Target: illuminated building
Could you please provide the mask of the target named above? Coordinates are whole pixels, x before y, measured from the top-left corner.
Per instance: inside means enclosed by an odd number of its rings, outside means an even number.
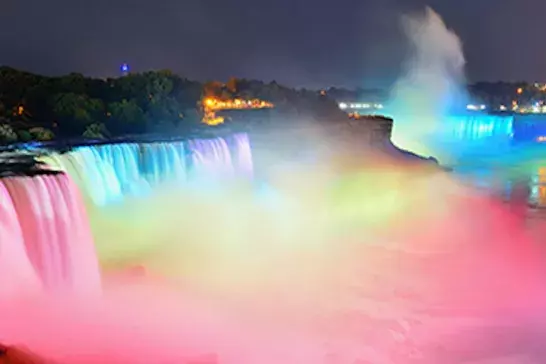
[[[207,97],[202,101],[204,112],[203,123],[210,125],[216,125],[224,123],[224,117],[215,115],[217,111],[228,110],[241,110],[264,109],[272,108],[275,106],[271,103],[266,101],[255,99],[249,100],[239,99],[239,98],[227,100],[222,100],[212,97]]]

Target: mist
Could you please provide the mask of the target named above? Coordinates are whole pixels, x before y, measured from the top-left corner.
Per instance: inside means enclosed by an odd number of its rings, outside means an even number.
[[[456,106],[462,104],[467,97],[465,89],[465,60],[461,41],[455,32],[447,27],[440,15],[428,6],[424,12],[406,15],[402,17],[401,24],[410,44],[410,52],[403,68],[403,73],[394,84],[390,93],[390,98],[387,104],[395,121],[393,129],[392,140],[398,146],[426,156],[437,156],[438,152],[437,148],[434,144],[442,134],[446,119]]]

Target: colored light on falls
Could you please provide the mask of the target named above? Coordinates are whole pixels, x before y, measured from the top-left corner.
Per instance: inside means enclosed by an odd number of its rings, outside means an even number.
[[[290,173],[274,173],[261,190],[237,182],[234,176],[247,177],[252,171],[251,149],[246,134],[228,138],[204,139],[186,142],[130,144],[86,147],[44,158],[68,174],[3,178],[0,187],[0,264],[0,272],[17,280],[0,298],[0,342],[9,345],[21,344],[45,358],[60,363],[98,363],[198,362],[288,364],[359,361],[406,363],[409,357],[421,356],[424,363],[462,362],[508,350],[500,345],[474,345],[472,329],[487,330],[480,320],[502,324],[504,319],[528,327],[545,303],[539,250],[521,230],[518,219],[498,203],[465,188],[457,179],[439,172],[398,164],[363,166],[361,160],[379,160],[381,156],[344,154],[335,162],[321,161],[320,165],[293,168]],[[15,304],[8,299],[21,288],[37,286],[51,294],[19,298]],[[99,205],[93,196],[119,195],[120,200]],[[113,186],[114,193],[95,193],[93,186]],[[429,353],[438,340],[451,351]],[[133,194],[138,189],[144,179],[150,191],[145,195]],[[91,236],[101,265],[102,285],[98,285],[99,273]],[[218,179],[221,183],[203,187],[201,180]],[[80,294],[95,294],[95,299],[79,299]],[[107,174],[93,172],[92,168],[108,168]],[[457,329],[464,331],[460,336],[449,336]],[[467,317],[470,311],[478,320]]]
[[[7,230],[2,229],[2,245],[16,244],[12,247],[7,247],[10,252],[7,256],[3,248],[2,258],[19,262],[19,267],[12,272],[7,273],[5,277],[14,276],[16,282],[19,274],[30,280],[28,261],[31,265],[32,274],[39,278],[41,289],[59,291],[67,290],[85,293],[98,293],[100,286],[100,275],[87,218],[81,197],[72,181],[65,174],[28,177],[10,177],[0,180],[3,193],[2,226]],[[24,252],[21,251],[21,243],[24,243]],[[13,263],[5,262],[4,268]],[[5,236],[14,240],[3,240]]]
[[[464,115],[450,115],[437,120],[427,120],[423,121],[410,117],[401,116],[394,122],[392,139],[395,144],[403,148],[425,156],[434,156],[442,163],[451,164],[463,154],[476,152],[476,148],[484,150],[491,150],[503,147],[512,140],[514,133],[514,117],[510,115],[491,115],[478,113]]]
[[[150,193],[153,187],[163,183],[181,183],[192,177],[206,176],[210,179],[231,178],[236,174],[252,178],[252,159],[248,137],[244,134],[235,134],[230,138],[229,142],[222,138],[163,143],[126,143],[75,148],[74,150],[63,154],[51,154],[41,159],[58,169],[68,172],[76,182],[86,193],[86,197],[90,199],[97,205],[104,205],[122,200],[127,196],[145,196]],[[232,148],[228,143],[233,144]]]

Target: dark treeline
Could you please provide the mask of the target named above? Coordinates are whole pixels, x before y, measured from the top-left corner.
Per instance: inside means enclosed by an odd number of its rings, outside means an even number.
[[[204,97],[258,99],[271,102],[275,105],[275,113],[295,114],[317,120],[342,116],[334,100],[317,91],[284,87],[274,82],[266,83],[259,81],[232,78],[227,83],[213,82],[203,83],[186,79],[167,70],[130,74],[122,77],[105,79],[91,78],[75,73],[60,77],[48,77],[0,66],[0,142],[7,143],[60,138],[105,138],[146,133],[181,133],[204,127],[201,121],[203,116],[202,101]]]
[[[337,102],[356,100],[370,102],[384,102],[388,97],[388,92],[380,90],[330,88],[322,91],[289,88],[274,82],[265,83],[261,81],[231,78],[228,82],[197,82],[177,75],[167,70],[130,74],[122,77],[105,79],[91,78],[75,73],[60,77],[47,77],[7,67],[0,67],[0,143],[24,142],[34,140],[49,140],[57,138],[107,138],[146,133],[183,133],[206,127],[202,122],[203,113],[202,104],[203,98],[212,96],[221,99],[258,99],[273,103],[275,116],[270,120],[292,122],[299,120],[327,121],[340,120],[347,116],[338,108]],[[489,106],[508,105],[515,99],[520,103],[543,100],[546,94],[540,85],[498,82],[494,83],[479,83],[469,86],[469,91],[473,99]]]

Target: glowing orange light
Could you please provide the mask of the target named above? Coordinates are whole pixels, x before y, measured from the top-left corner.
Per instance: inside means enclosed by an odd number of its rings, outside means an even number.
[[[224,122],[224,117],[217,117],[215,114],[216,111],[226,110],[249,109],[253,109],[274,108],[273,104],[268,102],[255,99],[253,100],[245,100],[237,98],[232,100],[221,100],[211,97],[210,97],[203,100],[203,104],[205,113],[203,120],[204,123],[210,125],[217,125]]]
[[[208,125],[213,126],[221,124],[224,122],[224,118],[222,117],[211,116],[203,118],[203,122]]]
[[[523,88],[518,88],[517,90],[517,94],[522,94],[523,92]]]

